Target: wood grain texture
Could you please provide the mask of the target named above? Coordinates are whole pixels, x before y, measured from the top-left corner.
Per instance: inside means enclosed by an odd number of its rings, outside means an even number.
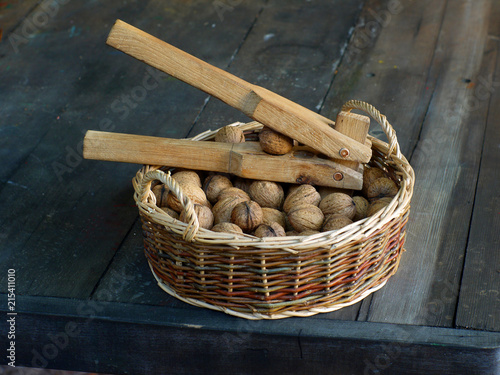
[[[409,157],[418,139],[421,127],[440,71],[430,69],[433,60],[445,10],[446,1],[440,0],[408,1],[389,1],[369,0],[364,7],[357,25],[321,110],[322,114],[328,117],[337,113],[345,102],[352,99],[363,100],[373,105],[387,116],[389,122],[394,126],[403,154]],[[372,121],[370,134],[384,140],[386,138],[379,126]]]
[[[336,74],[321,111],[327,117],[337,113],[345,102],[351,99],[358,99],[366,101],[374,106],[387,116],[389,122],[394,126],[403,154],[409,157],[418,140],[419,134],[436,82],[438,72],[430,69],[433,60],[445,10],[446,1],[422,1],[418,2],[402,1],[400,7],[395,9],[391,5],[395,2],[373,0],[365,4],[358,23]],[[372,296],[351,307],[327,314],[330,319],[367,320]],[[369,133],[379,138],[386,139],[379,127],[373,120]],[[403,263],[408,254],[403,254]],[[410,220],[415,220],[412,215],[412,208]],[[397,274],[401,272],[401,266]]]
[[[134,135],[129,134],[93,131],[88,131],[84,137],[83,158],[95,160],[175,167],[214,172],[229,173],[239,177],[257,180],[274,181],[284,183],[305,183],[323,186],[361,190],[363,176],[359,169],[358,165],[344,165],[345,161],[340,162],[316,156],[317,151],[305,146],[298,146],[291,149],[286,155],[270,155],[264,152],[258,142],[229,143],[206,141],[198,141]],[[341,178],[335,178],[340,172]]]
[[[68,2],[60,13],[16,55],[8,44],[0,44],[0,69],[11,66],[0,82],[0,150],[1,264],[18,270],[18,364],[33,366],[33,350],[40,352],[73,323],[79,330],[49,363],[47,367],[115,373],[272,373],[497,374],[500,343],[498,320],[498,175],[498,76],[499,5],[489,1],[401,1],[402,11],[390,13],[396,1],[368,0],[349,46],[344,45],[357,18],[360,2],[243,1],[220,17],[210,1],[109,2]],[[186,85],[145,69],[142,64],[102,46],[116,15],[155,35],[174,41],[182,49],[288,97],[333,118],[346,99],[364,99],[382,110],[396,129],[404,154],[411,158],[418,177],[408,229],[407,249],[398,271],[383,289],[355,306],[305,319],[251,322],[185,304],[166,295],[155,283],[142,251],[142,232],[132,200],[130,180],[137,168],[108,163],[82,162],[79,143],[88,128],[179,138],[241,119],[241,114]],[[55,161],[69,167],[60,180],[53,167]],[[0,273],[0,290],[6,291],[5,272]],[[0,325],[0,336],[6,337],[6,325]],[[117,58],[130,61],[126,70]],[[374,126],[372,134],[382,136]]]
[[[3,188],[0,193],[2,211],[0,236],[2,260],[22,273],[31,276],[19,280],[19,289],[28,294],[82,297],[89,296],[137,217],[137,209],[134,204],[131,178],[137,170],[137,166],[83,161],[81,148],[84,132],[89,129],[132,131],[140,127],[142,134],[179,138],[185,135],[177,124],[193,122],[204,101],[204,95],[186,85],[172,81],[137,62],[125,69],[116,65],[116,60],[124,57],[105,45],[105,38],[118,13],[127,18],[149,20],[151,28],[176,38],[186,50],[198,49],[206,59],[214,56],[214,43],[224,45],[225,50],[219,50],[212,61],[221,66],[226,66],[253,22],[263,2],[243,4],[233,11],[222,27],[215,28],[210,25],[221,22],[211,3],[193,0],[187,8],[184,1],[171,2],[167,8],[162,1],[124,3],[119,2],[85,3],[69,2],[48,27],[43,37],[37,36],[17,55],[12,53],[5,57],[11,64],[11,73],[0,81],[4,119],[13,122],[0,139],[0,149],[6,162],[1,165]],[[71,29],[71,19],[80,37],[71,40],[65,31]],[[186,34],[186,25],[190,22],[202,26]],[[30,111],[19,110],[19,103],[31,102]],[[199,45],[201,34],[205,36],[205,44]],[[5,280],[6,274],[1,274],[0,280]]]
[[[45,360],[48,367],[108,373],[159,374],[198,374],[215,373],[301,374],[311,372],[317,374],[449,374],[453,373],[476,374],[494,374],[497,369],[497,357],[500,345],[500,334],[485,332],[362,322],[339,322],[323,319],[287,319],[273,322],[248,321],[204,309],[189,310],[163,306],[150,306],[88,300],[82,301],[45,297],[42,304],[39,297],[20,297],[20,304],[18,354],[20,364],[32,366]],[[55,356],[48,359],[41,356],[55,340],[63,344]]]
[[[38,22],[40,26],[33,25],[34,16],[39,12],[42,11],[47,14],[54,14],[57,10],[58,7],[53,7],[45,9],[40,6],[39,1],[35,0],[12,0],[8,1],[2,2],[0,6],[0,27],[3,31],[2,39],[9,44],[14,51],[18,51],[20,47],[26,43],[28,38],[33,34],[38,32],[38,30],[42,25]]]
[[[231,168],[231,154],[234,148],[233,144],[227,143],[156,137],[110,132],[88,131],[84,137],[83,157],[87,159],[153,165],[159,165],[209,171],[229,173]]]
[[[487,23],[490,7],[490,1],[482,1],[473,3],[448,3],[431,70],[431,76],[437,77],[436,85],[417,145],[410,162],[415,171],[416,181],[405,248],[407,252],[403,256],[398,272],[379,293],[373,295],[367,320],[381,322],[388,321],[406,324],[416,324],[453,327],[457,300],[480,159],[487,107],[483,106],[476,111],[465,110],[473,92],[464,80],[468,78],[474,79],[489,71],[492,57],[486,47]]]
[[[170,296],[161,289],[156,283],[148,264],[144,251],[142,224],[140,220],[137,220],[130,231],[125,238],[121,247],[114,257],[111,265],[103,275],[90,297],[94,300],[110,302],[125,302],[138,305],[167,306],[178,308],[195,309],[199,311],[199,309]]]
[[[315,108],[326,93],[333,75],[331,61],[340,61],[343,43],[349,35],[349,29],[355,24],[361,1],[345,2],[340,1],[319,3],[314,7],[307,6],[300,1],[280,1],[271,2],[265,7],[232,61],[228,71],[248,81],[264,86],[309,108]],[[194,136],[209,128],[213,129],[224,126],[236,120],[249,121],[238,111],[219,101],[209,100],[190,132],[186,136]],[[129,234],[123,242],[123,249],[118,252],[116,259],[135,259],[134,251],[142,245],[142,238]],[[158,293],[158,287],[152,284],[151,288],[142,288],[139,293],[144,293],[135,300],[156,304],[155,297]],[[327,19],[317,22],[321,15],[334,13],[340,22],[330,23]],[[129,301],[135,294],[132,290],[118,297],[123,302]],[[109,285],[109,279],[106,273],[103,283],[96,291]],[[152,272],[147,268],[139,271],[145,277]],[[197,56],[213,63],[213,57]],[[180,48],[189,52],[196,53],[179,45]],[[309,33],[303,33],[301,29],[307,29]],[[151,274],[150,279],[155,282]],[[160,299],[157,304],[163,303]]]
[[[488,115],[482,155],[470,229],[458,304],[456,315],[456,326],[482,330],[500,331],[500,230],[500,182],[498,175],[498,162],[500,158],[500,129],[496,123],[500,115],[499,102],[500,73],[499,44],[497,40],[490,39],[487,45],[487,49],[492,56],[492,60],[496,60],[495,73],[490,70],[481,75],[482,82],[476,81],[476,101],[479,105],[488,107]]]
[[[315,112],[319,109],[341,57],[349,34],[357,19],[362,1],[345,2],[341,1],[319,2],[314,5],[294,0],[271,0],[259,17],[254,27],[229,68],[229,72],[247,81],[265,88],[285,97]],[[247,117],[218,101],[211,99],[189,134],[193,136],[205,130],[218,128],[234,121],[248,121]],[[332,23],[329,17],[323,17],[327,14],[334,16],[336,21]],[[327,117],[334,120],[337,114]]]
[[[231,74],[193,56],[118,19],[108,36],[107,44],[136,58],[219,99],[257,121],[304,144],[314,148],[330,157],[363,162],[368,162],[371,157],[371,150],[363,144],[350,139],[332,128],[333,122],[320,116],[313,112],[270,91],[249,83]],[[344,154],[339,151],[347,148],[350,152]]]
[[[359,142],[364,143],[366,142],[370,126],[370,118],[366,116],[348,112],[340,111],[336,118],[334,128],[339,132]],[[360,167],[360,163],[348,161],[343,161],[344,165],[356,170]]]
[[[362,2],[278,0],[243,2],[220,14],[210,0],[67,2],[57,15],[15,53],[7,42],[0,43],[0,83],[0,212],[0,264],[18,271],[17,365],[34,366],[34,350],[41,353],[72,326],[78,330],[46,365],[71,370],[140,374],[171,373],[269,373],[498,374],[500,343],[498,321],[498,178],[498,71],[499,3],[491,1],[413,1],[367,0],[349,45],[350,28],[355,24]],[[177,45],[183,50],[299,102],[333,119],[346,99],[363,99],[379,107],[396,129],[404,154],[411,158],[418,177],[409,224],[407,244],[399,270],[382,290],[355,306],[310,318],[252,322],[185,304],[169,296],[156,286],[142,251],[142,233],[129,182],[137,167],[81,161],[81,141],[85,130],[94,129],[179,138],[245,118],[240,113],[184,84],[144,68],[142,64],[103,46],[106,35],[117,16]],[[70,170],[58,175],[54,167],[56,161]],[[4,271],[0,275],[0,291],[6,291]],[[6,325],[0,325],[0,337],[6,337]],[[389,7],[402,3],[400,13]],[[127,70],[116,59],[128,60]],[[383,137],[375,126],[370,133]]]

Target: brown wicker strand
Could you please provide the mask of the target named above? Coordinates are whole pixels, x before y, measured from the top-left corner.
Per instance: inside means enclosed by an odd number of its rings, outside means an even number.
[[[398,268],[406,236],[406,228],[415,178],[413,170],[400,150],[394,130],[385,117],[371,105],[358,101],[350,101],[343,106],[343,110],[359,109],[366,112],[380,124],[389,140],[389,145],[371,136],[373,155],[370,164],[384,169],[399,186],[399,190],[389,205],[372,216],[353,223],[339,230],[303,236],[260,238],[245,234],[216,233],[200,227],[192,203],[164,166],[144,166],[133,179],[134,197],[141,217],[144,236],[144,250],[153,274],[161,288],[171,295],[190,304],[223,312],[248,319],[277,319],[295,316],[306,316],[333,311],[354,304],[382,287]],[[156,205],[156,199],[150,188],[155,180],[165,183],[181,203],[188,222],[184,223],[171,217]],[[230,124],[253,136],[261,130],[262,124],[252,122]],[[217,131],[206,131],[192,140],[212,140]]]

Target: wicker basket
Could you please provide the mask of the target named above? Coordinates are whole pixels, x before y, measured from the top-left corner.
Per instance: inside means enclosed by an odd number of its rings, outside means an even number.
[[[174,297],[193,305],[222,311],[229,314],[249,319],[276,319],[297,316],[303,317],[336,310],[355,303],[382,287],[397,270],[403,248],[414,182],[414,172],[405,157],[401,154],[394,131],[383,115],[370,105],[355,100],[345,104],[342,110],[360,109],[368,113],[381,125],[389,140],[389,145],[371,136],[373,155],[370,164],[384,168],[399,184],[399,192],[388,206],[374,215],[338,230],[312,235],[261,239],[252,236],[213,232],[199,227],[192,205],[165,167],[144,166],[133,179],[135,191],[134,197],[141,217],[144,237],[145,253],[153,274],[161,288]],[[182,203],[189,222],[188,224],[175,220],[157,206],[151,186],[156,179],[166,184]],[[254,122],[248,124],[236,123],[244,130],[258,130],[262,125]],[[211,140],[217,131],[208,131],[192,139],[197,140]]]

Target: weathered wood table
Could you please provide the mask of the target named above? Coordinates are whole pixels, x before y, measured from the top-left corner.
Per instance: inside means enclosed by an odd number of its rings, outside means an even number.
[[[14,365],[126,374],[303,373],[332,374],[500,374],[500,180],[498,176],[500,156],[500,2],[491,0],[373,0],[331,1],[309,0],[208,0],[130,1],[8,0],[0,3],[0,149],[1,271],[0,275],[2,364],[12,362],[4,353],[14,341]],[[357,304],[333,313],[274,321],[248,321],[188,305],[170,297],[156,286],[142,251],[142,237],[131,181],[140,166],[82,160],[83,133],[89,129],[182,138],[247,118],[220,102],[105,45],[106,36],[117,17],[246,80],[268,88],[332,119],[346,100],[361,99],[378,107],[395,127],[403,151],[415,169],[417,178],[404,254],[397,274],[379,291]],[[8,301],[8,280],[16,296]],[[385,137],[375,124],[370,134]]]

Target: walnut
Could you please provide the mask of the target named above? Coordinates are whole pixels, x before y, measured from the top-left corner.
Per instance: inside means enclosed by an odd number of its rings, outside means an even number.
[[[234,187],[230,187],[221,191],[217,197],[217,201],[222,200],[229,197],[239,197],[245,200],[251,200],[249,195],[244,191],[241,189]]]
[[[317,206],[310,204],[301,204],[303,205],[296,206],[289,211],[287,216],[293,229],[299,232],[307,230],[319,230],[323,224],[324,216],[321,210]]]
[[[311,204],[317,206],[320,201],[320,195],[312,185],[305,184],[299,186],[291,191],[286,198],[283,207],[284,212],[288,212],[294,207],[303,204]]]
[[[250,185],[250,189],[249,191],[250,197],[262,207],[266,207],[278,209],[282,206],[284,198],[284,193],[283,189],[281,185],[275,182],[269,181],[255,181]]]
[[[205,194],[201,188],[192,184],[187,184],[182,186],[181,190],[184,195],[188,196],[193,204],[199,204],[204,205],[208,207],[212,207],[207,199]],[[167,205],[175,211],[180,213],[183,209],[181,204],[178,199],[174,196],[172,192],[170,192],[167,197]]]
[[[207,177],[204,182],[203,189],[209,201],[213,204],[217,201],[218,196],[220,193],[222,191],[233,186],[229,178],[223,175],[219,174],[212,174]]]
[[[363,172],[363,182],[362,191],[365,196],[366,196],[366,192],[368,187],[372,184],[372,182],[379,178],[384,177],[386,176],[385,172],[381,169],[376,167],[371,167],[365,166]]]
[[[195,204],[194,207],[194,211],[197,216],[199,225],[201,228],[210,229],[212,228],[214,221],[214,216],[211,209],[206,206]],[[179,219],[183,222],[188,223],[187,215],[185,211],[182,211]]]
[[[353,223],[353,221],[347,217],[342,215],[336,214],[332,214],[327,216],[326,215],[325,221],[321,230],[323,232],[331,231],[340,229],[348,225]]]
[[[339,214],[347,217],[350,219],[352,219],[356,213],[356,207],[355,203],[352,198],[348,195],[344,193],[332,193],[327,196],[320,201],[319,207],[324,215],[335,214]]]
[[[232,223],[226,222],[222,222],[213,226],[211,230],[215,232],[221,232],[237,234],[243,234],[243,232],[240,227]]]
[[[263,207],[262,209],[263,215],[262,223],[267,225],[271,225],[274,222],[278,223],[278,224],[284,228],[285,228],[286,224],[285,217],[286,217],[285,213],[276,209],[271,208],[267,207]]]
[[[249,193],[249,190],[250,186],[254,181],[252,180],[239,177],[237,177],[234,181],[233,186],[242,190],[247,193]]]
[[[231,197],[228,197],[218,201],[214,206],[212,210],[214,215],[214,223],[217,224],[224,222],[231,222],[231,214],[234,207],[241,202],[245,201],[245,199],[235,196]]]
[[[300,234],[300,233],[294,230],[290,230],[286,232],[286,236],[299,236]]]
[[[284,227],[286,231],[294,231],[294,230],[291,224],[290,225],[290,221],[287,214],[286,216],[285,214],[285,227]]]
[[[291,194],[301,186],[303,185],[297,184],[290,184],[288,187],[286,194],[286,196],[289,196]]]
[[[196,186],[201,188],[202,186],[200,177],[197,172],[193,171],[185,170],[174,173],[171,177],[180,185],[183,186],[189,184],[193,184]]]
[[[155,196],[156,200],[156,206],[159,207],[166,206],[167,204],[167,197],[169,192],[169,188],[165,185],[163,184],[159,184],[152,188],[152,191]]]
[[[262,222],[262,210],[259,204],[254,201],[245,201],[237,204],[233,209],[231,215],[231,222],[239,226],[244,232],[248,233],[252,231],[259,226]]]
[[[234,143],[241,143],[245,142],[245,137],[242,130],[236,126],[232,126],[228,125],[218,130],[215,136],[215,142]]]
[[[344,189],[332,187],[321,186],[317,188],[322,200],[324,198],[328,195],[334,193],[344,193],[349,195],[352,196],[354,191],[350,189]]]
[[[278,155],[283,155],[291,151],[293,147],[293,140],[289,137],[283,134],[277,132],[265,126],[264,126],[259,135],[259,140],[262,150],[269,154]]]
[[[384,197],[379,199],[378,199],[371,202],[368,208],[367,215],[368,217],[373,215],[379,211],[383,209],[388,205],[390,204],[393,198],[391,197]]]
[[[394,181],[386,177],[382,177],[375,180],[367,187],[366,192],[366,197],[370,199],[377,199],[385,197],[394,197],[398,193],[399,189]]]
[[[282,237],[286,236],[284,228],[279,224],[277,223],[273,223],[270,225],[262,224],[257,227],[254,234],[257,237]]]
[[[175,219],[179,219],[179,214],[177,212],[166,206],[164,207],[160,207],[161,211],[162,210],[171,217]]]
[[[369,204],[368,200],[361,196],[352,197],[356,207],[356,212],[353,219],[355,221],[363,219],[367,217],[368,208]]]

